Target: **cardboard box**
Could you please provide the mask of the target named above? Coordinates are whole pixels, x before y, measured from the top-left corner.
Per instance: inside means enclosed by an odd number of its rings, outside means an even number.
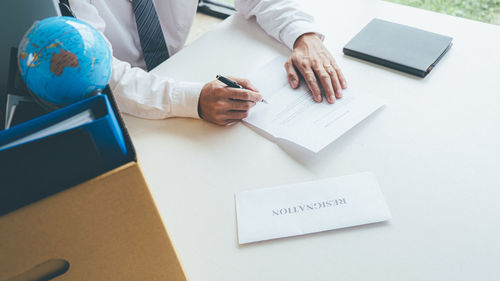
[[[56,280],[159,280],[186,281],[185,276],[173,246],[160,217],[138,164],[132,162],[87,182],[61,192],[6,215],[0,217],[0,280],[6,280],[26,272],[47,261],[60,259],[69,262],[69,269]]]
[[[139,166],[135,160],[135,153],[128,134],[126,134],[126,141],[129,147],[131,161],[126,164],[87,181],[40,199],[32,203],[0,216],[0,280],[50,280],[54,277],[58,280],[153,280],[186,281],[185,274],[176,254],[175,249],[159,214]],[[0,188],[13,188],[1,185],[0,178]],[[122,130],[126,133],[121,119]]]

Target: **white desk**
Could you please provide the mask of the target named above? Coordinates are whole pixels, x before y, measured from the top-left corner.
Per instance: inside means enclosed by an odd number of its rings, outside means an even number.
[[[229,127],[219,127],[199,120],[181,119],[153,121],[125,117],[150,187],[191,281],[279,281],[362,280],[401,281],[420,280],[500,280],[500,27],[480,23],[387,3],[379,3],[377,10],[369,4],[353,9],[354,0],[344,2],[313,0],[307,0],[319,23],[326,31],[328,38],[326,42],[344,71],[351,90],[363,95],[373,95],[388,101],[386,106],[315,156],[282,147],[241,124]],[[241,246],[237,245],[236,222],[233,196],[236,191],[355,173],[364,171],[374,171],[394,217],[389,223],[369,225]],[[286,49],[263,33],[256,25],[237,16],[229,19],[163,64],[156,71],[181,79],[196,81],[212,81],[217,73],[245,76],[278,53],[288,53]],[[343,56],[340,48],[374,16],[453,36],[454,46],[427,78],[419,79]]]

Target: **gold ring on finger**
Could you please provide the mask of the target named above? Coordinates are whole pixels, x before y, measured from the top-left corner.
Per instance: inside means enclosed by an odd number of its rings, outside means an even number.
[[[330,64],[326,65],[324,65],[324,69],[326,70],[330,70],[334,67]]]

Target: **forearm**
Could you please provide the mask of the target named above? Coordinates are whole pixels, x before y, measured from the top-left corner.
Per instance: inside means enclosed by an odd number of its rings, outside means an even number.
[[[127,63],[114,58],[113,62],[112,75],[109,83],[112,90],[117,101],[120,111],[142,118],[153,119],[162,119],[172,117],[184,117],[199,118],[198,111],[198,103],[199,97],[203,84],[187,82],[176,81],[170,78],[147,72],[137,67],[132,67]]]
[[[315,33],[319,35],[322,40],[323,36],[318,27],[314,23],[314,18],[310,15],[300,10],[296,2],[288,0],[235,0],[235,8],[247,18],[255,16],[258,23],[269,35],[282,42],[291,49],[299,36],[306,33]]]

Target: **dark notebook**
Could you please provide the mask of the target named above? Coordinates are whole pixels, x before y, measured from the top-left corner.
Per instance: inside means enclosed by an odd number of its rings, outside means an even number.
[[[368,61],[391,68],[421,77],[425,77],[433,68],[452,45],[452,38],[447,36],[442,35],[407,26],[378,19],[373,19],[370,23],[363,28],[351,41],[347,43],[343,50],[344,54]]]

